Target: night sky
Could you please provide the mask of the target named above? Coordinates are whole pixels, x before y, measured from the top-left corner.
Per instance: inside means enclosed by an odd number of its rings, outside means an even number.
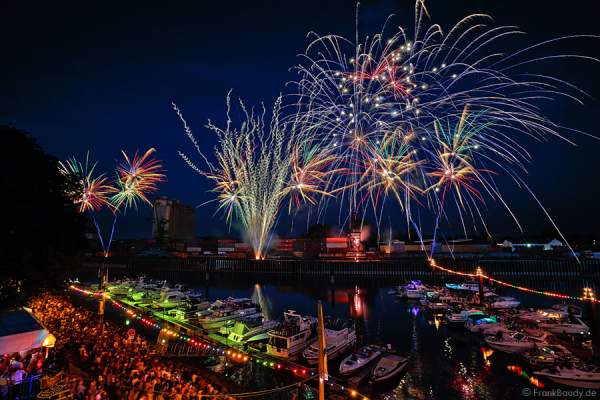
[[[176,101],[207,151],[215,144],[204,125],[209,117],[218,123],[223,120],[228,89],[250,104],[271,103],[278,93],[287,91],[285,83],[296,78],[291,68],[307,43],[306,32],[335,33],[351,37],[354,33],[355,6],[353,1],[307,0],[303,1],[129,2],[28,2],[8,0],[2,4],[1,38],[4,60],[0,67],[0,124],[10,124],[30,132],[48,152],[62,158],[90,151],[102,170],[110,171],[121,149],[129,151],[155,146],[169,173],[160,193],[196,206],[211,198],[208,185],[177,157],[177,149],[193,151],[169,103]],[[600,179],[600,141],[581,135],[569,135],[579,145],[575,147],[557,140],[530,144],[533,160],[526,179],[565,233],[600,232]],[[516,25],[529,34],[520,38],[515,48],[566,34],[600,34],[594,1],[552,2],[514,0],[477,1],[437,0],[426,2],[433,21],[448,29],[464,15],[478,11],[493,15],[498,25]],[[544,69],[585,89],[591,96],[583,107],[564,101],[549,104],[545,113],[562,124],[596,135],[600,110],[600,63],[566,61],[553,63]],[[394,24],[412,28],[413,0],[395,1],[365,1],[361,4],[360,28],[363,33],[377,32],[388,14],[396,14]],[[549,224],[531,197],[511,185],[505,185],[502,190],[528,233],[538,233]],[[149,210],[128,213],[119,228],[120,237],[142,237],[150,234]],[[199,235],[227,233],[226,225],[210,205],[197,209]],[[499,235],[517,232],[503,208],[491,203],[486,215],[491,232]],[[548,49],[548,53],[576,53],[600,58],[600,41],[583,40]],[[284,215],[278,233],[290,234],[290,218]],[[304,221],[295,221],[295,233],[303,231]],[[390,219],[399,218],[397,210],[389,209]],[[331,215],[330,225],[337,224],[337,217]]]

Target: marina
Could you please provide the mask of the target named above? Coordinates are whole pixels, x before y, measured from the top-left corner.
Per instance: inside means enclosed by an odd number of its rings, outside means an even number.
[[[246,377],[237,383],[260,389],[255,376],[263,377],[277,370],[288,371],[293,380],[316,375],[316,339],[315,296],[326,299],[324,306],[327,317],[326,331],[331,391],[346,393],[351,389],[370,398],[404,398],[417,386],[430,386],[433,393],[451,389],[464,398],[464,390],[483,391],[494,399],[494,382],[504,381],[515,390],[521,385],[536,387],[587,387],[594,384],[594,364],[591,357],[591,335],[588,317],[577,304],[555,303],[550,299],[494,287],[486,287],[483,304],[479,303],[477,283],[464,281],[456,286],[422,281],[409,281],[393,287],[322,287],[313,293],[267,283],[248,286],[242,281],[208,287],[192,282],[187,284],[197,293],[202,291],[203,298],[194,304],[211,304],[199,311],[189,301],[180,311],[188,318],[179,318],[140,304],[120,294],[115,297],[146,315],[168,323],[172,330],[230,350],[239,359],[257,364],[261,368],[251,368],[243,362],[234,364],[241,371],[251,369],[253,378]],[[231,308],[232,302],[267,313],[271,319],[261,317],[243,317],[215,329],[207,329],[197,322],[200,316],[204,322],[219,318],[211,309]],[[447,381],[430,381],[423,373],[432,361],[454,378]],[[567,367],[588,371],[582,382],[561,378]],[[528,371],[531,380],[519,382],[511,371],[512,366]],[[419,287],[420,296],[405,297],[406,289]],[[354,331],[340,325],[335,329],[327,328],[344,321],[352,322]],[[471,382],[471,389],[456,385],[455,379]],[[252,332],[253,326],[257,335],[236,336],[234,332]],[[547,372],[562,367],[561,373],[556,376]],[[204,359],[208,354],[196,353],[198,359]],[[560,332],[552,327],[569,328]],[[473,358],[466,364],[468,354]],[[431,398],[446,398],[440,395]]]

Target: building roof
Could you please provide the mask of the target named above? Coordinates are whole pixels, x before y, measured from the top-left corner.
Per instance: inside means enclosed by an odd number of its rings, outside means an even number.
[[[44,327],[32,316],[24,310],[11,310],[9,311],[0,311],[0,337],[44,329]]]
[[[21,309],[21,310],[0,311],[0,354],[7,354],[32,350],[44,346],[47,338],[51,336],[41,323],[26,311]]]

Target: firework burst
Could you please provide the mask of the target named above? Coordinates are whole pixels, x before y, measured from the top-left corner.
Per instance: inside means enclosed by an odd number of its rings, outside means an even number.
[[[184,125],[187,134],[204,162],[204,166],[200,168],[183,152],[178,153],[190,167],[200,174],[213,181],[219,208],[224,210],[230,223],[233,215],[240,222],[257,259],[264,258],[271,239],[271,233],[277,219],[278,213],[289,179],[295,141],[293,131],[280,121],[281,99],[277,99],[271,111],[271,119],[269,123],[265,122],[267,112],[264,106],[258,113],[253,110],[247,110],[243,102],[238,102],[244,118],[239,128],[232,127],[230,97],[227,96],[227,123],[225,128],[218,127],[209,121],[207,128],[216,134],[218,142],[214,155],[217,161],[213,164],[204,155],[197,144],[196,140],[178,108],[173,106]]]
[[[81,213],[98,211],[106,206],[110,206],[109,198],[116,190],[108,179],[102,174],[96,176],[94,175],[96,163],[90,164],[89,157],[87,153],[84,164],[73,157],[69,158],[65,162],[59,161],[59,170],[64,176],[73,178],[77,182],[78,186],[77,190],[72,191],[67,194],[78,208]]]
[[[422,0],[415,3],[414,31],[410,32],[402,28],[392,32],[385,23],[382,31],[361,41],[358,30],[358,17],[355,39],[348,39],[335,35],[318,36],[314,34],[296,70],[300,78],[291,84],[297,89],[292,102],[296,111],[291,117],[301,128],[302,134],[321,147],[332,150],[336,160],[331,168],[346,168],[350,173],[335,175],[331,182],[332,187],[344,187],[341,198],[349,206],[339,208],[366,212],[365,201],[371,202],[379,226],[384,197],[394,197],[411,220],[411,203],[423,196],[422,202],[438,215],[445,214],[449,193],[460,211],[466,211],[486,226],[480,208],[487,196],[500,201],[519,225],[494,180],[495,175],[505,174],[536,198],[522,178],[530,158],[525,138],[542,139],[556,137],[569,142],[564,134],[574,131],[558,125],[544,115],[540,106],[543,101],[562,97],[580,102],[579,97],[585,92],[559,78],[546,75],[520,72],[522,66],[530,67],[548,60],[573,58],[599,61],[595,58],[573,54],[557,54],[539,57],[528,57],[529,53],[568,39],[596,37],[584,35],[557,38],[507,54],[496,50],[523,33],[513,26],[493,26],[491,17],[481,14],[467,16],[447,31],[428,21],[429,15]]]
[[[147,196],[149,194],[157,191],[159,183],[165,180],[165,175],[159,160],[152,157],[156,150],[150,147],[145,153],[140,155],[137,150],[132,159],[122,150],[123,159],[117,166],[116,170],[117,174],[117,178],[116,183],[118,187],[118,191],[110,199],[115,209],[119,209],[121,206],[137,208],[139,202],[143,202],[152,205]]]

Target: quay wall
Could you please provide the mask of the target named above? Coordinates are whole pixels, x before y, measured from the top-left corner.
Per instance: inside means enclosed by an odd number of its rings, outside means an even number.
[[[220,258],[213,257],[205,258],[132,257],[125,259],[110,258],[106,259],[88,259],[82,265],[87,268],[98,268],[105,261],[111,270],[131,275],[158,272],[187,272],[222,276],[231,275],[240,276],[247,275],[255,277],[292,276],[315,278],[345,277],[364,278],[375,277],[422,278],[437,277],[452,278],[451,274],[437,270],[433,271],[425,257],[411,257],[382,260],[339,261],[331,260],[279,260],[275,259],[263,260]],[[574,278],[599,282],[600,276],[600,260],[560,258],[554,259],[498,259],[484,258],[456,259],[435,257],[439,265],[461,272],[473,273],[479,265],[487,275],[500,279],[519,278]]]

